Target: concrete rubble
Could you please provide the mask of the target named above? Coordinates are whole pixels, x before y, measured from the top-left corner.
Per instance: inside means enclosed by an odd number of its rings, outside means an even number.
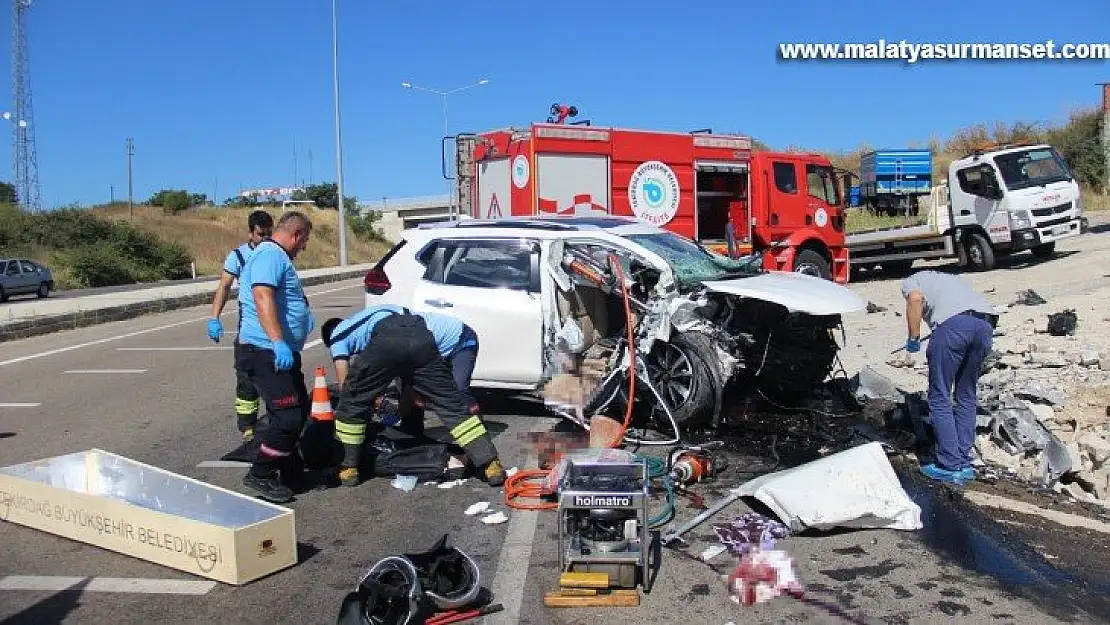
[[[985,362],[979,387],[978,432],[975,449],[982,466],[1043,487],[1049,487],[1076,500],[1110,507],[1110,352],[1102,351],[1071,334],[1056,335],[1048,332],[1043,320],[1033,331],[1022,333],[1020,321],[1016,330],[997,329],[992,352]],[[856,379],[855,397],[861,401],[900,404],[907,413],[914,407],[927,413],[923,392],[908,393],[870,367],[864,367]],[[885,364],[897,368],[908,368],[922,376],[928,374],[924,356],[913,359],[900,355]],[[914,424],[919,441],[925,433],[918,424]]]
[[[1109,356],[1067,334],[1060,336],[1038,331],[1042,338],[1018,340],[1003,336],[995,339],[993,356],[984,367],[990,369],[980,378],[979,399],[979,424],[981,428],[976,447],[983,462],[1023,479],[1048,486],[1077,500],[1110,506],[1110,395]]]

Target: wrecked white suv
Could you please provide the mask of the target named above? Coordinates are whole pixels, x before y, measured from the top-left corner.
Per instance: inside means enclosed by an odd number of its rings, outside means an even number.
[[[636,393],[647,392],[655,401],[637,402],[658,411],[661,402],[669,413],[659,424],[685,425],[715,420],[721,413],[726,388],[790,399],[813,392],[831,371],[839,349],[833,330],[840,325],[840,314],[863,309],[867,304],[847,288],[822,279],[794,273],[768,273],[758,268],[758,257],[732,261],[680,236],[634,219],[604,215],[596,217],[511,218],[426,224],[403,232],[399,241],[365,277],[366,305],[389,303],[456,316],[472,327],[481,341],[472,383],[473,387],[542,392],[559,375],[586,381],[583,404],[595,412],[616,401],[624,407],[630,361],[626,309],[631,314],[634,351],[651,385],[640,383]]]

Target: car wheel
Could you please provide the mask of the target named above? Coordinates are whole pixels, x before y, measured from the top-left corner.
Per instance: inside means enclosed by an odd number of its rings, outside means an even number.
[[[1055,253],[1055,242],[1044,244],[1032,247],[1030,251],[1035,258],[1040,259],[1051,259]]]
[[[794,266],[795,272],[822,278],[827,280],[831,279],[831,270],[829,264],[821,254],[814,250],[806,249],[799,252],[795,259]]]
[[[0,288],[0,302],[4,302],[8,301],[8,295],[5,290],[1,287]]]
[[[651,353],[645,358],[649,377],[679,426],[705,422],[711,418],[716,391],[717,381],[710,367],[714,357],[711,339],[701,334],[693,332],[682,334],[677,334],[668,342],[657,342]],[[666,421],[665,415],[660,409],[655,416]]]
[[[45,282],[41,282],[36,295],[40,298],[47,298],[50,292],[49,285]]]
[[[975,232],[969,234],[966,241],[967,261],[968,266],[975,271],[988,271],[994,268],[995,260],[992,246],[987,238],[980,233]]]

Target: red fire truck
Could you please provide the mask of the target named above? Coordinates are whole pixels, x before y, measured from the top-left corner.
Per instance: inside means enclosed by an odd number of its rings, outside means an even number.
[[[603,211],[615,215],[633,216],[695,240],[716,251],[734,257],[753,252],[763,252],[763,265],[767,270],[800,272],[848,283],[849,266],[844,229],[844,208],[836,172],[827,158],[816,154],[753,151],[750,137],[697,131],[691,133],[650,131],[560,123],[535,123],[526,128],[512,128],[446,138],[444,151],[453,140],[459,211],[476,219]]]

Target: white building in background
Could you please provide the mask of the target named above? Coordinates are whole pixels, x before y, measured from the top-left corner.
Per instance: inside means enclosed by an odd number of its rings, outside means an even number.
[[[359,208],[361,213],[377,212],[381,214],[381,218],[377,224],[387,239],[395,242],[403,230],[424,223],[450,220],[449,195],[436,195],[404,198],[384,198],[376,202],[361,202]]]

